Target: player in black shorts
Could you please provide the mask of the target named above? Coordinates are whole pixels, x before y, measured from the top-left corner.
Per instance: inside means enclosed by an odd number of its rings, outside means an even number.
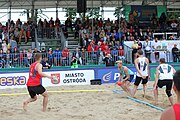
[[[155,100],[155,104],[158,104],[158,87],[161,88],[164,86],[166,86],[166,93],[171,104],[172,106],[173,104],[173,100],[171,92],[173,83],[173,76],[176,71],[175,70],[171,65],[165,63],[165,59],[163,58],[160,59],[160,64],[156,69],[156,76],[154,85],[154,89],[153,89]]]

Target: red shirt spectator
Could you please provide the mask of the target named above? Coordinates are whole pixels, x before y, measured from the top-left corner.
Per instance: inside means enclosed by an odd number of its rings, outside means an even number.
[[[70,56],[70,51],[65,47],[63,51],[62,52],[62,57],[66,57]]]
[[[92,52],[95,51],[95,47],[92,41],[88,46],[88,49],[87,47],[88,52]]]
[[[118,51],[119,55],[120,56],[124,56],[124,50],[121,45]]]
[[[105,48],[104,52],[105,56],[106,56],[111,53],[111,52],[108,46],[105,46]]]

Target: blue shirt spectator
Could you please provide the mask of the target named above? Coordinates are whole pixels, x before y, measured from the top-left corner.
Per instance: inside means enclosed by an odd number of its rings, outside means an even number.
[[[62,56],[62,52],[58,49],[60,48],[58,46],[55,51],[54,49],[53,56],[53,57],[59,60]]]

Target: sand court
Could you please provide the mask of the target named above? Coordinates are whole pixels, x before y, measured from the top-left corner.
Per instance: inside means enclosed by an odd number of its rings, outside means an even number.
[[[107,85],[95,86],[72,86],[50,87],[47,88],[48,91],[61,91],[84,90],[99,90],[101,91],[93,92],[55,92],[49,93],[49,98],[48,109],[46,113],[41,112],[42,106],[42,97],[38,95],[38,99],[36,102],[29,104],[27,113],[22,110],[22,102],[26,99],[28,95],[8,96],[0,96],[0,120],[153,120],[159,120],[160,116],[162,112],[153,108],[147,106],[133,101],[127,98],[125,93],[117,94],[113,93],[112,90],[116,89],[120,90],[120,88],[111,84]],[[139,90],[137,93],[136,98],[153,104],[153,95],[151,90],[148,90],[147,97],[145,98],[141,97],[143,92]],[[161,99],[158,106],[164,108],[169,106],[168,100],[165,94],[164,95],[164,89],[160,90],[160,95],[159,99]],[[9,89],[5,90],[0,90],[0,94],[9,93],[26,93],[26,89]],[[148,87],[150,87],[152,83],[150,83]]]

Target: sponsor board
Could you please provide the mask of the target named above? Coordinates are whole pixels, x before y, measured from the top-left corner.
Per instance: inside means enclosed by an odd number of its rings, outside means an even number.
[[[117,82],[120,76],[120,74],[118,68],[107,68],[105,69],[100,69],[98,70],[98,74],[96,78],[97,79],[101,79],[102,80],[102,84],[110,83],[114,83]],[[134,73],[134,77],[133,81],[134,81],[136,74],[136,69],[134,68],[130,68]]]
[[[26,87],[26,83],[28,79],[29,75],[29,73],[13,73],[9,74],[0,74],[0,89],[15,88],[24,88]]]
[[[42,85],[47,86],[53,86],[68,85],[90,85],[90,80],[94,79],[95,78],[94,74],[94,70],[74,70],[70,71],[59,71],[47,72],[47,74],[50,74],[52,76],[56,76],[58,80],[53,81],[51,80],[46,79],[48,78],[43,78],[42,81]]]

